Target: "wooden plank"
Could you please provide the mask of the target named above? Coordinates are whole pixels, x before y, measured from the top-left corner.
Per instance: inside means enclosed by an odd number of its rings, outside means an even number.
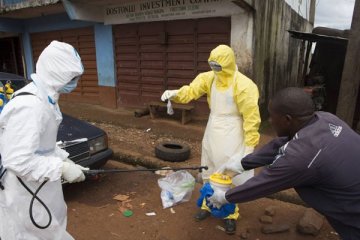
[[[144,61],[156,61],[163,60],[163,53],[141,53],[140,56],[141,56],[141,60]]]
[[[192,61],[169,61],[168,64],[168,69],[175,70],[193,70],[194,66],[194,62]]]
[[[141,68],[154,69],[164,69],[165,65],[166,64],[162,61],[141,61]]]
[[[353,128],[354,114],[356,107],[357,97],[359,93],[360,77],[360,65],[358,64],[358,60],[360,56],[360,0],[356,0],[354,9],[352,22],[351,27],[351,33],[349,38],[343,71],[340,90],[338,101],[337,110],[337,115],[341,118]]]
[[[172,107],[175,109],[181,109],[190,110],[194,109],[194,106],[189,104],[182,104],[172,103]],[[167,107],[167,103],[159,101],[154,101],[149,103],[150,106],[154,106]]]
[[[137,61],[135,60],[125,60],[127,61],[123,60],[119,60],[121,61],[116,61],[117,66],[120,68],[137,68]]]

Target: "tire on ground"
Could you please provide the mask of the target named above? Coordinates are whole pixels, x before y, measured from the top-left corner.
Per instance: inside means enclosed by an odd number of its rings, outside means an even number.
[[[187,145],[175,142],[165,142],[158,144],[155,148],[155,154],[157,158],[167,161],[174,162],[181,162],[187,160],[190,156],[190,149]]]

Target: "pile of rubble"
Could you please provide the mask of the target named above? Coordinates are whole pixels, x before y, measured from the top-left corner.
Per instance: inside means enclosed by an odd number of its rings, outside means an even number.
[[[302,217],[300,218],[296,227],[296,230],[301,234],[317,236],[319,234],[324,222],[324,217],[319,214],[312,209],[308,208],[304,213]],[[276,206],[270,206],[265,209],[264,214],[265,215],[259,216],[259,220],[262,224],[261,232],[264,234],[273,234],[287,232],[291,230],[291,225],[285,223],[274,223],[274,219],[276,218]],[[248,239],[250,235],[251,229],[247,229],[240,234],[241,239]]]

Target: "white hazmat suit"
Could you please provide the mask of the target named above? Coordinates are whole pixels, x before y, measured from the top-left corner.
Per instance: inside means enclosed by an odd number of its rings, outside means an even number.
[[[58,127],[62,120],[62,116],[57,102],[60,90],[75,78],[81,76],[84,70],[79,56],[76,51],[71,45],[54,40],[41,54],[36,65],[36,73],[31,75],[34,82],[29,84],[15,93],[15,97],[6,105],[0,116],[0,151],[3,165],[7,170],[2,181],[5,190],[0,190],[0,240],[37,240],[41,239],[62,240],[74,239],[66,230],[67,220],[67,207],[64,200],[61,182],[61,176],[69,175],[69,169],[73,170],[79,167],[67,159],[69,154],[56,146]],[[52,224],[46,229],[40,229],[34,226],[30,220],[29,211],[31,196],[20,183],[17,176],[34,192],[45,180],[49,180],[37,195],[48,207],[52,215]],[[33,211],[34,218],[39,225],[46,225],[49,217],[44,208],[36,199]],[[31,93],[32,95],[16,96],[21,92]],[[78,178],[82,174],[78,181],[83,180],[83,174],[78,173]]]

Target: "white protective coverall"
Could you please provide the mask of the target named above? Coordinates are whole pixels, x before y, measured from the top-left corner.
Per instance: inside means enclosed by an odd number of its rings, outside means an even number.
[[[36,65],[36,73],[31,75],[34,82],[29,84],[15,93],[15,96],[21,92],[27,92],[35,95],[29,95],[17,96],[6,105],[0,116],[0,150],[3,166],[8,170],[3,180],[4,190],[0,190],[0,240],[37,240],[41,239],[62,240],[74,239],[66,230],[67,220],[67,207],[64,200],[61,182],[62,167],[69,154],[56,146],[58,127],[62,120],[62,116],[57,103],[60,89],[70,82],[74,77],[79,76],[83,73],[83,67],[79,56],[74,48],[69,44],[53,41],[41,54]],[[44,180],[48,180],[37,196],[48,206],[52,215],[52,224],[46,229],[36,228],[30,220],[29,211],[31,196],[19,182],[17,176],[21,178],[34,193]],[[44,208],[35,200],[33,212],[36,222],[41,225],[46,225],[49,218]]]

